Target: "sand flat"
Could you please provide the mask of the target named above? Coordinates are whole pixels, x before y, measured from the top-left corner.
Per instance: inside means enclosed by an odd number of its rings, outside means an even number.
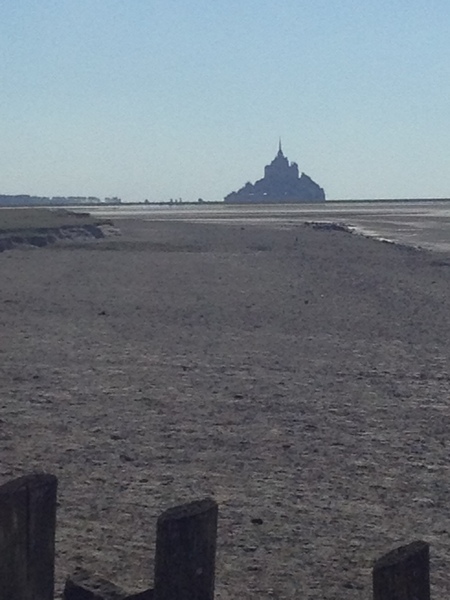
[[[0,254],[0,407],[1,481],[39,469],[59,476],[57,585],[78,565],[89,567],[133,591],[151,584],[156,518],[168,506],[207,496],[214,496],[220,504],[216,597],[220,599],[251,598],[368,598],[371,592],[371,561],[396,545],[423,538],[432,544],[433,597],[443,597],[450,591],[448,434],[450,423],[450,257],[388,244],[338,231],[317,231],[299,224],[280,226],[122,220],[122,237],[79,244],[13,251]]]

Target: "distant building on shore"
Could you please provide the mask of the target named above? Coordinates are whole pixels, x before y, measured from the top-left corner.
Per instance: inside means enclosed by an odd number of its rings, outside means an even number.
[[[26,195],[8,195],[0,194],[0,207],[47,207],[76,206],[81,205],[90,206],[103,204],[112,205],[121,204],[121,199],[117,197],[107,198],[103,201],[96,197],[91,196],[87,197],[81,196],[62,196],[46,197]]]
[[[264,177],[253,184],[249,182],[236,192],[232,192],[224,198],[225,203],[303,203],[322,202],[326,200],[324,190],[308,176],[303,172],[299,178],[298,165],[294,162],[290,163],[283,153],[280,140],[278,153],[272,162],[265,167]]]

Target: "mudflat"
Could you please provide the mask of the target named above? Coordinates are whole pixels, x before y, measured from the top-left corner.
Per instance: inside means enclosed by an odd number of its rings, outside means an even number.
[[[211,495],[220,504],[216,597],[220,599],[370,598],[372,561],[398,545],[422,538],[431,543],[433,596],[439,598],[450,593],[450,475],[449,470],[450,384],[450,256],[375,241],[340,231],[321,231],[299,224],[282,226],[122,220],[122,236],[78,244],[66,243],[39,249],[17,249],[0,253],[0,483],[35,470],[54,473],[59,479],[57,546],[57,589],[78,565],[90,568],[133,592],[151,586],[156,519],[169,506]]]

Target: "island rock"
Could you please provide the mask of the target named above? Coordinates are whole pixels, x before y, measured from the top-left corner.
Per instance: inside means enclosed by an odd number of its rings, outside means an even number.
[[[305,203],[322,202],[326,200],[324,190],[307,175],[303,172],[299,178],[298,165],[294,162],[290,162],[283,153],[280,140],[278,153],[272,162],[265,167],[264,177],[253,184],[248,182],[236,192],[232,192],[224,198],[225,203]]]

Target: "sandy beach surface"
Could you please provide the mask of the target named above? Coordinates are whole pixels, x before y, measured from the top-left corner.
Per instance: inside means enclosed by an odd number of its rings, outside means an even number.
[[[298,223],[280,225],[132,220],[120,220],[121,236],[80,244],[70,243],[39,249],[18,249],[0,254],[0,484],[28,472],[45,471],[58,476],[57,582],[59,592],[67,574],[80,565],[92,569],[131,591],[144,589],[152,584],[156,518],[167,507],[208,496],[217,499],[220,509],[216,594],[217,599],[368,599],[371,594],[371,567],[374,559],[398,545],[422,538],[431,543],[433,598],[444,598],[450,593],[450,476],[448,459],[450,416],[450,255],[388,244],[338,231],[317,230]]]

